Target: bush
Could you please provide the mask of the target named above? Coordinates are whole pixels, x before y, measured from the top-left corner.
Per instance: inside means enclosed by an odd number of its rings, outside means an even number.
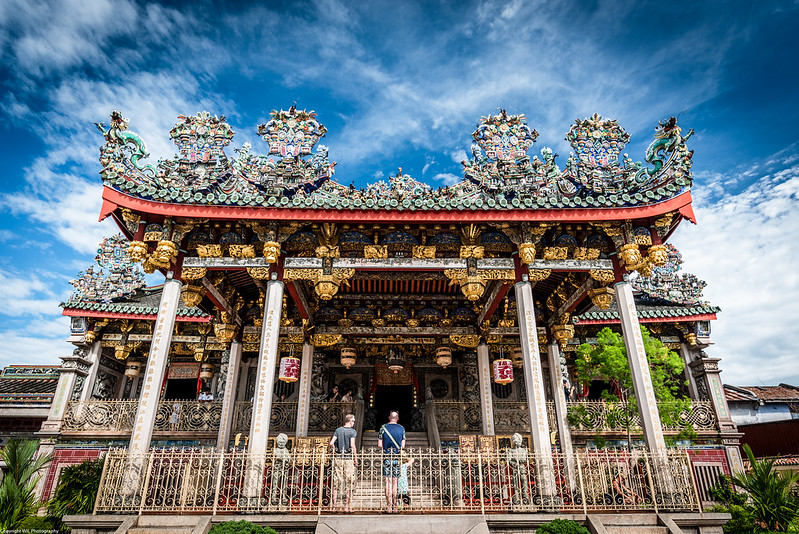
[[[217,524],[210,529],[209,534],[277,534],[275,530],[269,527],[263,527],[242,519],[241,521],[229,521]]]
[[[91,514],[99,487],[103,466],[103,458],[95,460],[89,460],[63,468],[53,497],[48,504],[48,515],[58,518],[68,515]]]
[[[61,530],[60,525],[50,517],[42,516],[28,516],[17,525],[16,530],[26,531],[34,533],[38,531],[46,531]]]
[[[556,519],[551,522],[542,525],[536,530],[536,534],[590,534],[589,530],[572,520]]]

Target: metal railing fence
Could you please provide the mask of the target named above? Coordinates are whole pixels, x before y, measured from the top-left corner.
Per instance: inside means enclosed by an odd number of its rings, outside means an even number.
[[[127,449],[110,449],[106,458],[94,513],[166,513],[189,514],[265,513],[330,513],[347,505],[353,512],[376,512],[387,509],[385,476],[407,476],[407,491],[397,499],[405,512],[445,513],[574,512],[636,510],[671,511],[699,511],[700,506],[688,455],[684,450],[672,450],[665,456],[654,456],[643,450],[595,450],[575,453],[569,457],[555,452],[551,458],[520,448],[467,452],[427,449],[409,450],[403,455],[386,455],[372,448],[357,454],[357,466],[350,456],[333,455],[326,449],[312,448],[290,451],[284,448],[271,450],[266,455],[254,456],[241,449],[220,453],[212,449],[154,449],[143,455],[129,455]]]

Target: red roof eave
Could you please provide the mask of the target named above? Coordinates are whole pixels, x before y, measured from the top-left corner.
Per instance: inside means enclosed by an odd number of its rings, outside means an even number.
[[[262,220],[301,220],[335,222],[415,222],[419,223],[434,222],[456,222],[465,219],[475,222],[516,221],[604,221],[647,218],[659,216],[676,210],[692,222],[696,222],[691,206],[692,198],[689,191],[662,202],[641,207],[542,209],[423,210],[377,209],[329,209],[248,207],[240,206],[218,206],[164,203],[136,198],[104,185],[100,220],[105,219],[119,207],[125,207],[137,212],[163,216],[233,220],[241,219]]]
[[[62,312],[63,316],[111,319],[125,319],[154,320],[157,318],[157,314],[128,313],[114,312],[93,311],[69,308],[65,308]],[[197,317],[195,316],[189,317],[177,315],[176,320],[180,322],[210,322],[213,317]]]
[[[639,323],[677,322],[690,321],[717,320],[717,317],[715,313],[709,314],[702,314],[683,316],[644,318],[639,318]],[[583,325],[592,325],[615,324],[620,324],[620,319],[582,319],[574,324]]]

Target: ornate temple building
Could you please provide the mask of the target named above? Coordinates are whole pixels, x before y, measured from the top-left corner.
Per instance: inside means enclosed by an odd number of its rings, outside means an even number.
[[[103,196],[101,219],[112,217],[123,234],[103,241],[93,266],[73,280],[76,292],[62,307],[72,321],[73,355],[65,357],[51,413],[42,430],[63,458],[69,450],[94,455],[109,449],[96,512],[318,512],[331,506],[329,437],[347,413],[355,414],[358,446],[365,451],[352,506],[365,511],[382,509],[377,431],[393,409],[399,412],[409,448],[421,459],[410,478],[418,511],[461,512],[613,509],[698,510],[715,475],[740,466],[736,432],[724,395],[717,360],[706,353],[717,308],[701,300],[702,281],[678,272],[682,259],[668,240],[682,220],[693,222],[690,136],[672,119],[659,125],[642,163],[622,152],[630,137],[617,122],[597,115],[575,122],[565,136],[573,150],[561,167],[548,147],[530,157],[538,135],[523,115],[500,114],[479,119],[461,183],[435,189],[399,170],[387,180],[360,189],[335,182],[327,148],[317,143],[327,132],[314,113],[290,108],[257,127],[265,156],[246,142],[234,157],[225,152],[235,133],[225,118],[204,113],[181,117],[169,134],[179,149],[173,158],[149,164],[144,142],[116,110],[109,125],[97,124],[105,139],[100,156]],[[623,333],[634,384],[636,420],[621,426],[616,407],[600,395],[614,377],[580,384],[573,373],[577,347],[593,343],[604,326]],[[675,424],[662,424],[639,325],[683,358],[687,406]],[[637,480],[632,501],[609,490],[621,470]],[[163,274],[163,286],[145,288],[143,272]],[[689,441],[680,441],[687,427],[693,432]],[[568,417],[579,403],[581,418]]]

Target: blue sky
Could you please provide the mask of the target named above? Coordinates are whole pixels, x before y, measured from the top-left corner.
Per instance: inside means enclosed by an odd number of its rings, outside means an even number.
[[[360,186],[402,170],[434,186],[456,181],[477,120],[501,107],[527,116],[540,135],[532,153],[550,145],[564,162],[570,148],[563,139],[573,120],[597,113],[614,118],[633,136],[625,152],[641,161],[657,121],[677,114],[681,126],[694,128],[694,205],[699,225],[683,224],[673,240],[685,256],[685,268],[709,282],[704,295],[724,310],[714,325],[712,356],[722,358],[723,381],[740,385],[799,383],[797,311],[799,244],[799,125],[796,29],[799,25],[799,3],[792,1],[752,2],[491,2],[272,2],[257,6],[220,2],[148,3],[125,0],[0,1],[0,181],[0,291],[5,305],[0,309],[0,366],[16,363],[54,363],[71,349],[64,341],[69,325],[56,306],[72,292],[68,280],[91,263],[98,241],[116,229],[107,222],[97,224],[100,202],[98,151],[103,139],[93,125],[118,108],[146,141],[153,158],[171,156],[174,147],[166,135],[178,116],[203,110],[226,115],[236,133],[228,153],[248,140],[256,152],[267,152],[255,129],[273,108],[314,108],[329,132],[324,141],[337,164],[336,180]]]

